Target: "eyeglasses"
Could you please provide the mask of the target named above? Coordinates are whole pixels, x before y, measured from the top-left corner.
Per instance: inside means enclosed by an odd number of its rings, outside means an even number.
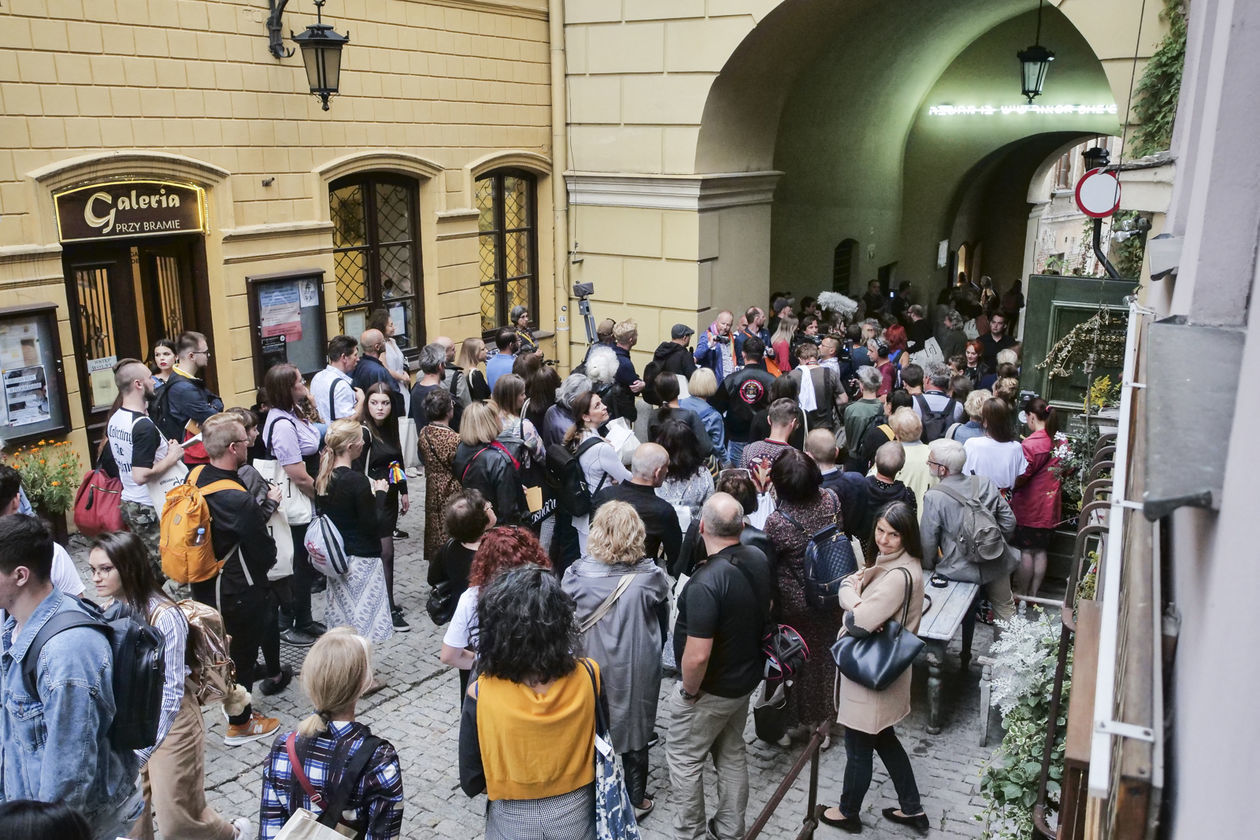
[[[232,441],[228,447],[234,446],[237,444],[247,444],[249,443],[248,439],[238,439]]]
[[[208,358],[212,357],[211,356],[211,352],[208,350],[198,350],[193,352],[193,355],[203,355]]]

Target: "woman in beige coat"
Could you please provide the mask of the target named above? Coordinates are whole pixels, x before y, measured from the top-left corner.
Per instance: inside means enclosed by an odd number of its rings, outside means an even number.
[[[930,823],[920,804],[920,796],[909,759],[892,728],[910,712],[911,671],[910,667],[883,691],[871,690],[839,675],[837,721],[845,726],[846,764],[840,806],[827,808],[820,817],[824,823],[855,833],[861,830],[860,810],[872,779],[873,752],[878,752],[895,786],[901,808],[885,808],[883,814],[886,819],[913,827],[921,834],[929,832]],[[843,580],[840,592],[840,604],[846,611],[844,625],[848,634],[862,637],[878,630],[890,619],[901,620],[906,594],[904,569],[910,577],[909,611],[904,626],[910,632],[917,631],[922,613],[923,585],[920,559],[922,551],[917,519],[913,511],[903,502],[892,502],[879,513],[874,531],[874,541],[879,553],[874,563]]]

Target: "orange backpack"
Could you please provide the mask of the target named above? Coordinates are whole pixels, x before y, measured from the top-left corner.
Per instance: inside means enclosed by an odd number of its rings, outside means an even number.
[[[184,484],[177,485],[169,491],[161,514],[160,529],[160,548],[162,571],[168,578],[183,584],[199,582],[211,579],[220,572],[224,562],[216,559],[210,529],[212,516],[205,497],[224,489],[240,489],[240,485],[228,479],[219,480],[201,488],[195,485],[205,465],[198,465],[191,470]]]

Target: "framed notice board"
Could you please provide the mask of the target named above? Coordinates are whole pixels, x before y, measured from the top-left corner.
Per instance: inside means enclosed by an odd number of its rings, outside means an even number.
[[[57,319],[57,305],[52,303],[0,308],[0,441],[15,444],[45,436],[63,434],[69,431],[69,416]],[[115,392],[112,365],[107,372],[110,389]]]
[[[326,366],[326,329],[322,270],[312,269],[246,277],[256,382],[261,383],[267,370],[275,364],[288,362],[295,365],[308,378]]]

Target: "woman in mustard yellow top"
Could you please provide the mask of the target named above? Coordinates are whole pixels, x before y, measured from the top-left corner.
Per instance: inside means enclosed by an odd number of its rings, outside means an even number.
[[[503,573],[479,594],[478,613],[480,632],[478,650],[480,675],[465,699],[460,731],[460,773],[462,790],[470,796],[488,793],[486,840],[595,840],[594,741],[597,692],[591,673],[573,653],[580,646],[573,602],[562,590],[552,571],[530,564]],[[599,682],[599,666],[591,660],[585,660]]]

